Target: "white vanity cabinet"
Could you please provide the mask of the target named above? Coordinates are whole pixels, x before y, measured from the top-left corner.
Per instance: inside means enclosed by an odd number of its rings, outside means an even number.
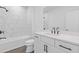
[[[38,41],[37,40],[38,44],[36,44],[34,48],[35,48],[35,53],[53,53],[54,52],[54,48],[50,45],[46,43],[39,40]]]
[[[35,53],[64,53],[67,52],[61,49],[57,49],[59,48],[55,47],[55,39],[41,35],[35,35],[35,39],[34,48]]]
[[[77,45],[73,43],[66,41],[60,40],[60,39],[47,36],[43,35],[35,35],[35,41],[34,45],[35,53],[79,53],[79,45]]]
[[[35,40],[34,47],[35,53],[62,53],[66,51],[56,48],[55,47],[55,40],[52,38],[40,35],[35,35]]]
[[[34,45],[35,53],[53,53],[55,49],[54,48],[54,40],[47,37],[42,36],[38,35],[35,36],[35,41]],[[49,41],[50,41],[50,42],[49,43]],[[51,42],[53,43],[50,43]]]

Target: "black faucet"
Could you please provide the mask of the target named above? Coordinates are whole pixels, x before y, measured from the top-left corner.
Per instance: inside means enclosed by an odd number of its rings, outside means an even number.
[[[56,30],[54,26],[53,31],[54,29],[54,35],[56,32]]]
[[[55,27],[53,27],[51,31],[52,35],[54,33],[55,35]]]
[[[58,34],[59,34],[59,29],[58,31],[59,27],[55,28],[54,26],[51,31],[51,33]]]
[[[59,27],[57,27],[56,30],[57,34],[59,34]]]
[[[5,34],[3,33],[5,32],[0,30],[0,34],[3,34],[1,33]]]

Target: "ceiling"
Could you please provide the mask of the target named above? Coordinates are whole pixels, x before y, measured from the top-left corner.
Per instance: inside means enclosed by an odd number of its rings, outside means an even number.
[[[51,11],[59,7],[62,7],[60,6],[46,6],[44,9],[44,13],[50,12]]]

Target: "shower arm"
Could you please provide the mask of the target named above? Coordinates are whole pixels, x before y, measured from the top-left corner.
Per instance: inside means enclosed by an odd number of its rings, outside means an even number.
[[[6,10],[7,13],[9,11],[4,7],[0,6],[0,8],[2,8]]]

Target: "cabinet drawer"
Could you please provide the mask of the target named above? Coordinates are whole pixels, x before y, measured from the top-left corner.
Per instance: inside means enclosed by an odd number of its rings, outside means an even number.
[[[74,45],[69,43],[67,43],[63,41],[55,40],[55,47],[64,51],[71,53],[75,53],[79,52],[79,46]]]
[[[37,40],[40,40],[53,46],[54,46],[54,39],[44,36],[40,35],[36,35],[34,36],[36,40],[37,37]]]
[[[40,40],[53,46],[51,47],[54,47],[54,39],[44,36],[40,36],[40,39],[38,40]]]

